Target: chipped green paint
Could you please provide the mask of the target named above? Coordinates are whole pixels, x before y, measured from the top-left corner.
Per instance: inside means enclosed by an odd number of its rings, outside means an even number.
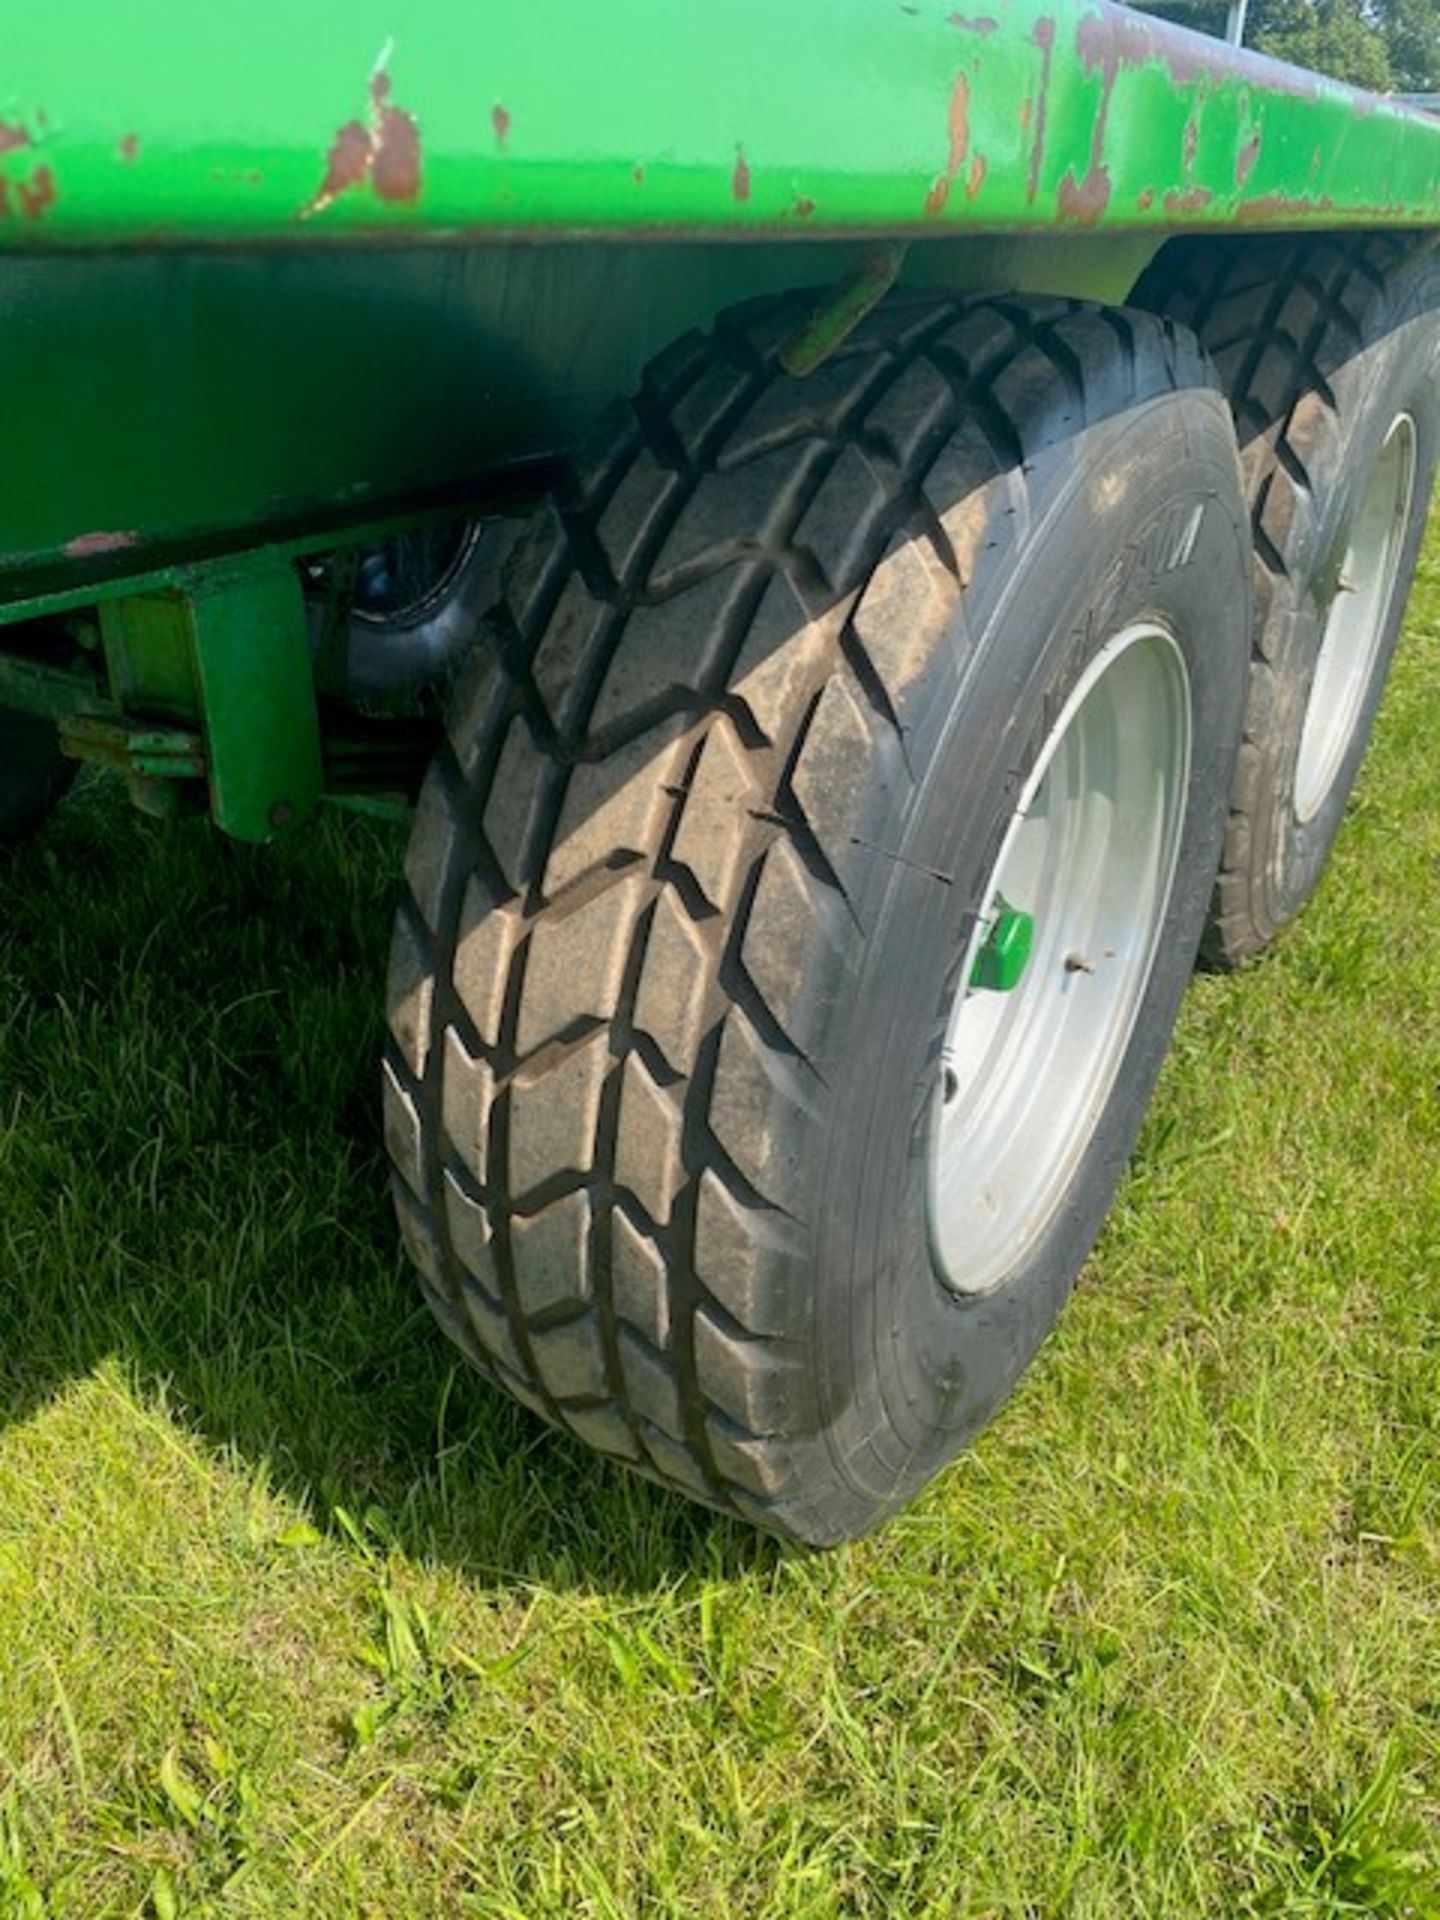
[[[941,0],[901,7],[860,0],[736,0],[702,9],[664,0],[527,0],[527,5],[457,8],[451,0],[325,0],[219,9],[155,0],[104,7],[61,0],[7,22],[0,110],[0,248],[73,246],[514,236],[870,233],[1430,223],[1436,219],[1440,123],[1125,9],[1063,0],[1000,0],[981,17],[956,13]]]
[[[366,743],[343,780],[322,744],[296,558],[394,516],[520,504],[521,464],[563,449],[656,350],[738,298],[805,285],[822,291],[813,321],[789,342],[795,365],[814,366],[902,267],[906,282],[1123,298],[1169,230],[1440,224],[1440,122],[1096,0],[993,0],[980,16],[927,0],[730,0],[704,9],[667,0],[541,0],[459,8],[452,0],[259,0],[220,10],[177,0],[54,0],[7,21],[0,84],[0,361],[7,373],[7,439],[0,471],[0,626],[96,606],[102,653],[62,672],[0,647],[0,702],[63,718],[71,751],[120,764],[147,805],[199,801],[234,835],[265,840],[305,816],[325,790],[361,790]],[[1001,991],[1024,964],[1019,915],[988,964]]]
[[[473,497],[482,476],[566,448],[667,342],[739,299],[799,287],[851,289],[873,243],[906,248],[905,283],[1124,298],[1168,230],[1436,221],[1440,123],[1112,6],[1003,0],[975,15],[932,0],[731,0],[708,10],[663,0],[548,0],[461,9],[450,0],[318,0],[214,10],[169,0],[57,1],[8,22],[0,81],[0,363],[6,371],[7,443],[0,469],[0,602],[103,581],[449,496]]]

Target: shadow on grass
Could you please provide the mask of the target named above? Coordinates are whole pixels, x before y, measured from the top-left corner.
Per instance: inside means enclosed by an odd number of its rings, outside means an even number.
[[[719,1574],[776,1561],[780,1547],[603,1461],[512,1405],[468,1371],[430,1320],[398,1250],[380,1134],[377,1081],[391,888],[402,846],[398,832],[338,816],[308,827],[285,849],[241,848],[200,822],[161,827],[134,816],[113,786],[85,782],[39,837],[0,867],[0,1006],[0,1421],[22,1420],[71,1379],[116,1356],[147,1393],[164,1389],[177,1416],[334,1527],[337,1506],[413,1555],[453,1563],[484,1584],[537,1583],[645,1592],[697,1569]]]

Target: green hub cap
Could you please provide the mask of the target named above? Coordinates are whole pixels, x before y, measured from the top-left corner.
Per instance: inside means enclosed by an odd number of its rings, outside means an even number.
[[[975,960],[970,983],[973,989],[1004,993],[1012,991],[1019,983],[1029,958],[1034,937],[1034,920],[1031,914],[1000,902],[993,923]]]

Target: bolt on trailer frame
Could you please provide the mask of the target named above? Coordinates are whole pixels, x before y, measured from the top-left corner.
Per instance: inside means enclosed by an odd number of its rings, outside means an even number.
[[[602,405],[664,343],[730,301],[791,286],[829,287],[795,364],[813,365],[890,281],[1122,297],[1171,234],[1426,226],[1437,221],[1440,125],[1403,107],[1113,5],[976,0],[977,9],[738,0],[721,13],[638,0],[597,11],[556,0],[476,12],[436,0],[279,8],[269,0],[224,16],[153,0],[109,7],[33,9],[10,26],[0,93],[0,356],[7,372],[7,456],[0,482],[0,703],[57,719],[67,753],[123,766],[146,805],[207,804],[222,828],[255,840],[289,829],[322,798],[396,793],[412,786],[422,734],[316,700],[317,616],[304,588],[315,557],[356,555],[428,521],[524,508]]]

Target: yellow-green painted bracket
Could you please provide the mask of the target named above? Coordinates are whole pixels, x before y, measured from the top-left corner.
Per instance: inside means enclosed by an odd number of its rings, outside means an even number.
[[[908,247],[903,243],[879,244],[868,249],[846,277],[834,288],[780,352],[780,363],[787,372],[803,378],[815,372],[894,286],[903,265]]]
[[[100,604],[99,614],[112,695],[120,711],[177,723],[199,723],[211,812],[216,824],[238,839],[262,842],[275,838],[313,811],[323,787],[321,741],[303,597],[294,566],[262,557],[246,566],[207,572],[186,586],[114,598]]]

